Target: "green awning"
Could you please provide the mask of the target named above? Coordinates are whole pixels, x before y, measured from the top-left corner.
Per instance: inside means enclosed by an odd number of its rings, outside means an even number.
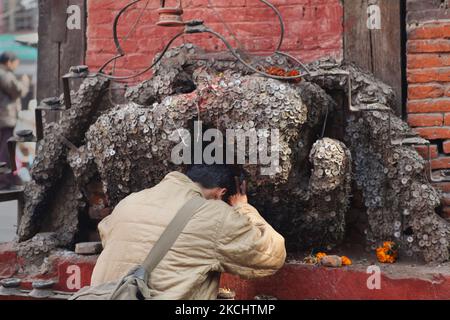
[[[38,56],[37,49],[32,47],[20,44],[16,40],[16,35],[6,34],[2,34],[4,35],[0,35],[0,53],[6,51],[11,51],[15,53],[21,60],[36,61]]]

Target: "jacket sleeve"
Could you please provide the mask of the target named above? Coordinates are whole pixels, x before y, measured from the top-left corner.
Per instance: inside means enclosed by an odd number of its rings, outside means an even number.
[[[255,208],[248,204],[244,204],[236,207],[226,214],[221,231],[218,235],[217,245],[218,258],[221,268],[220,272],[226,272],[240,276],[247,279],[269,276],[277,272],[284,264],[286,258],[285,239],[271,227],[260,215]]]
[[[15,100],[19,98],[24,97],[28,94],[29,88],[24,84],[16,78],[16,76],[11,73],[6,73],[4,77],[0,77],[0,88],[11,100]]]
[[[103,248],[105,248],[107,241],[109,237],[110,233],[112,229],[112,219],[113,219],[112,215],[105,217],[100,223],[99,222],[98,228]]]

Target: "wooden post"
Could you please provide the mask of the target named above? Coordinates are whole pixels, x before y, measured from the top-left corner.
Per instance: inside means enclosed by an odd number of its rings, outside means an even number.
[[[86,46],[86,0],[39,0],[39,45],[38,49],[39,53],[38,66],[38,92],[37,97],[39,102],[46,98],[51,97],[62,95],[62,81],[61,77],[68,72],[70,66],[84,64],[85,60]],[[80,30],[68,30],[67,25],[67,10],[70,5],[76,5],[80,7],[81,11],[82,26]],[[51,113],[46,116],[46,121],[53,121],[57,120],[57,113]]]
[[[346,60],[354,63],[365,70],[371,72],[378,78],[393,87],[397,96],[397,105],[396,114],[402,115],[403,78],[402,51],[402,31],[401,0],[344,0],[344,55]],[[370,5],[376,5],[380,8],[381,29],[369,29],[367,22],[369,18],[368,9]]]

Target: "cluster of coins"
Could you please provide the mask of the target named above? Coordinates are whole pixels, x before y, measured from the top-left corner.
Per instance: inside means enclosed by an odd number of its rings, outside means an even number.
[[[25,205],[24,215],[19,226],[18,232],[20,243],[24,246],[30,247],[30,251],[22,250],[24,253],[29,252],[32,254],[35,247],[39,248],[39,244],[34,243],[33,237],[44,230],[54,232],[57,240],[57,247],[71,247],[79,229],[79,218],[81,210],[86,209],[86,202],[79,186],[73,176],[70,169],[64,171],[63,179],[57,184],[53,186],[42,185],[32,181],[26,185],[25,192]]]
[[[404,253],[410,256],[421,256],[428,262],[440,262],[449,260],[449,244],[450,226],[436,214],[435,209],[440,203],[440,195],[431,185],[427,178],[425,162],[412,147],[395,143],[405,138],[416,136],[406,124],[392,113],[390,114],[384,111],[362,110],[357,112],[347,118],[346,136],[345,141],[352,152],[354,168],[354,178],[357,185],[362,191],[367,212],[368,226],[366,232],[368,243],[368,249],[373,250],[383,241],[392,240],[400,244]],[[391,107],[395,105],[395,97],[392,89],[369,75],[352,66],[342,68],[352,75],[352,105],[360,107],[376,103]],[[346,75],[338,75],[341,69],[329,63],[330,69],[314,80],[328,90],[339,90],[349,93]]]
[[[317,141],[313,146],[311,150],[310,161],[313,166],[313,173],[310,181],[311,185],[311,191],[317,193],[317,191],[322,192],[329,192],[334,190],[339,186],[341,186],[346,178],[346,172],[349,163],[347,147],[341,142],[329,138],[325,138]]]
[[[352,159],[350,151],[342,142],[328,138],[324,138],[316,142],[313,146],[310,156],[310,161],[313,166],[310,182],[309,192],[311,192],[308,210],[300,217],[308,226],[314,226],[307,231],[308,238],[315,239],[315,243],[321,243],[329,249],[340,243],[344,239],[346,223],[345,217],[349,207],[349,201],[351,194],[351,165]]]
[[[60,245],[57,237],[55,232],[47,233],[40,233],[35,235],[31,239],[21,243],[17,244],[18,256],[26,258],[27,264],[23,267],[30,270],[21,270],[21,272],[31,274],[35,274],[39,272],[46,272],[41,268],[46,266],[43,264],[50,253],[56,248]]]
[[[219,129],[223,133],[228,129],[255,132],[261,138],[267,138],[268,145],[272,145],[271,130],[280,130],[279,148],[269,151],[280,151],[279,169],[274,176],[262,176],[259,165],[243,165],[253,181],[250,192],[256,204],[264,204],[269,198],[274,209],[261,208],[261,212],[271,221],[279,219],[283,226],[289,226],[293,236],[292,241],[307,246],[318,244],[336,245],[341,237],[343,227],[337,228],[334,233],[328,230],[347,208],[348,204],[341,200],[327,202],[327,209],[316,209],[316,215],[325,210],[332,219],[328,223],[316,224],[319,229],[312,237],[301,237],[306,229],[313,229],[311,225],[291,218],[306,216],[314,206],[318,206],[322,201],[311,201],[308,182],[309,178],[302,175],[306,170],[311,145],[315,141],[318,127],[322,126],[325,112],[334,110],[334,101],[319,86],[305,81],[296,85],[247,74],[248,70],[235,62],[215,60],[190,60],[189,55],[199,54],[198,50],[188,46],[173,50],[157,67],[152,79],[128,91],[127,96],[136,103],[123,105],[102,116],[86,135],[86,148],[80,150],[80,155],[73,158],[72,165],[77,176],[82,176],[91,161],[95,162],[112,206],[131,193],[155,185],[168,172],[179,168],[170,162],[171,151],[175,144],[183,142],[189,145],[194,138],[192,120],[201,120],[206,127]],[[264,59],[257,63],[261,68],[285,61]],[[191,137],[185,137],[179,129],[191,128]],[[193,92],[180,95],[175,94],[191,89],[196,88]],[[340,198],[346,198],[349,191],[339,193]],[[254,150],[250,149],[245,151],[247,158]],[[323,238],[324,228],[331,236]],[[291,186],[295,186],[296,194],[292,192]],[[319,199],[323,195],[313,195]],[[153,102],[148,105],[141,102]],[[335,191],[341,189],[337,185]]]
[[[154,77],[128,89],[125,96],[129,101],[141,105],[150,105],[156,102],[161,102],[163,98],[172,95],[192,92],[196,89],[192,79],[193,70],[205,68],[219,73],[231,70],[242,75],[249,75],[254,73],[246,67],[238,62],[229,54],[224,53],[220,56],[211,57],[201,48],[197,47],[190,43],[186,43],[176,48],[170,49],[157,65],[154,68]],[[251,64],[256,68],[263,71],[272,66],[276,66],[289,69],[294,67],[283,55],[276,54],[275,56],[263,58],[256,57],[252,57]]]
[[[37,150],[37,155],[32,167],[32,176],[34,180],[40,183],[56,183],[61,177],[61,171],[63,167],[61,163],[65,161],[67,146],[66,140],[78,147],[84,139],[84,135],[91,124],[96,121],[93,118],[93,110],[97,108],[101,103],[102,97],[108,86],[109,81],[101,77],[87,78],[81,86],[79,91],[74,95],[72,108],[64,112],[58,123],[53,125],[51,130],[47,129],[45,138],[38,143]]]
[[[361,189],[367,211],[367,238],[370,249],[387,240],[396,240],[409,255],[422,254],[426,261],[443,261],[449,258],[449,225],[435,214],[440,195],[426,180],[424,161],[411,146],[391,145],[390,141],[415,135],[400,118],[383,111],[362,111],[347,117],[345,143],[327,138],[317,140],[326,114],[335,111],[336,103],[327,92],[342,92],[349,95],[348,74],[352,77],[352,106],[377,104],[393,106],[396,98],[392,89],[353,66],[342,66],[331,60],[318,61],[310,66],[312,74],[300,83],[283,82],[253,74],[249,69],[229,57],[213,59],[204,52],[189,43],[168,52],[155,68],[153,78],[129,89],[125,95],[129,103],[113,106],[105,93],[109,82],[100,77],[86,79],[78,92],[73,95],[73,108],[65,112],[59,123],[46,128],[46,137],[38,146],[38,155],[32,172],[33,181],[27,185],[25,215],[19,231],[22,240],[29,240],[36,232],[45,211],[51,209],[46,220],[50,230],[56,230],[58,241],[67,246],[78,229],[78,213],[86,202],[81,191],[94,175],[98,174],[112,207],[129,194],[156,185],[169,171],[181,169],[181,165],[172,163],[174,147],[183,145],[193,153],[196,139],[202,140],[203,131],[196,130],[195,121],[202,121],[202,129],[217,129],[228,144],[227,129],[238,135],[237,144],[247,159],[243,167],[250,176],[249,196],[268,221],[284,234],[290,249],[321,247],[332,248],[342,241],[346,226],[345,216],[351,195],[352,161],[356,184]],[[283,55],[252,60],[253,65],[262,71],[273,65],[290,71],[293,67]],[[267,156],[279,153],[272,164],[275,170],[272,175],[260,175],[269,164],[249,164],[251,156],[262,152]],[[242,140],[254,135],[258,143],[242,150]],[[267,144],[261,148],[260,141]]]
[[[18,230],[18,235],[21,242],[29,240],[42,229],[55,231],[60,240],[59,246],[71,246],[78,228],[78,218],[80,211],[86,204],[83,200],[83,196],[75,180],[71,171],[67,169],[67,155],[70,148],[75,149],[83,143],[86,131],[96,119],[96,115],[109,106],[104,97],[109,81],[101,77],[92,77],[84,80],[77,93],[72,92],[72,108],[63,112],[59,121],[46,127],[46,134],[44,139],[37,143],[37,154],[31,170],[33,180],[25,186],[25,201],[23,215]]]
[[[178,168],[171,161],[172,150],[177,144],[184,143],[192,150],[192,138],[197,139],[192,131],[191,137],[184,137],[182,129],[192,129],[192,122],[200,119],[203,127],[216,129],[223,135],[224,143],[228,129],[236,132],[238,151],[243,151],[247,159],[244,167],[258,185],[269,184],[281,184],[287,181],[292,167],[292,157],[294,153],[291,146],[296,145],[299,139],[300,128],[307,122],[307,107],[303,104],[299,90],[291,85],[263,77],[247,76],[233,70],[228,70],[222,73],[202,67],[194,70],[191,78],[197,89],[190,94],[159,97],[160,103],[156,102],[150,106],[143,106],[132,103],[123,105],[100,117],[86,134],[87,156],[73,159],[74,168],[86,166],[92,158],[95,162],[109,198],[113,205],[132,192],[153,186],[168,172]],[[270,157],[273,152],[279,152],[279,156],[274,159],[275,167],[273,175],[261,176],[261,167],[271,164],[249,164],[250,154],[264,152]],[[253,134],[257,139],[258,144],[248,145],[239,140]],[[275,131],[279,132],[279,142],[272,138]],[[263,139],[267,142],[266,146],[259,144]],[[244,146],[245,150],[239,148]]]
[[[294,161],[294,167],[287,183],[276,187],[270,186],[261,187],[251,194],[252,199],[257,207],[266,217],[285,237],[287,246],[289,251],[308,250],[321,248],[331,250],[340,244],[344,237],[346,229],[346,214],[349,208],[352,191],[351,187],[352,177],[351,169],[352,157],[350,151],[342,142],[333,139],[325,138],[316,142],[310,153],[310,161],[302,162]],[[309,162],[312,166],[308,173]],[[270,193],[271,197],[267,197]]]

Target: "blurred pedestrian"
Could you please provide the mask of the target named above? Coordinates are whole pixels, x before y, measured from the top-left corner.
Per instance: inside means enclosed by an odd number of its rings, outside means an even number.
[[[14,129],[16,125],[18,117],[18,113],[21,108],[21,104],[20,100],[28,94],[30,83],[28,76],[24,76],[20,79],[14,74],[20,63],[19,59],[13,52],[5,52],[0,55],[0,162],[4,162],[9,163],[9,157],[7,145],[7,141],[13,136]],[[10,175],[0,176],[0,190],[6,189],[11,187],[15,184],[14,177],[11,173]]]

